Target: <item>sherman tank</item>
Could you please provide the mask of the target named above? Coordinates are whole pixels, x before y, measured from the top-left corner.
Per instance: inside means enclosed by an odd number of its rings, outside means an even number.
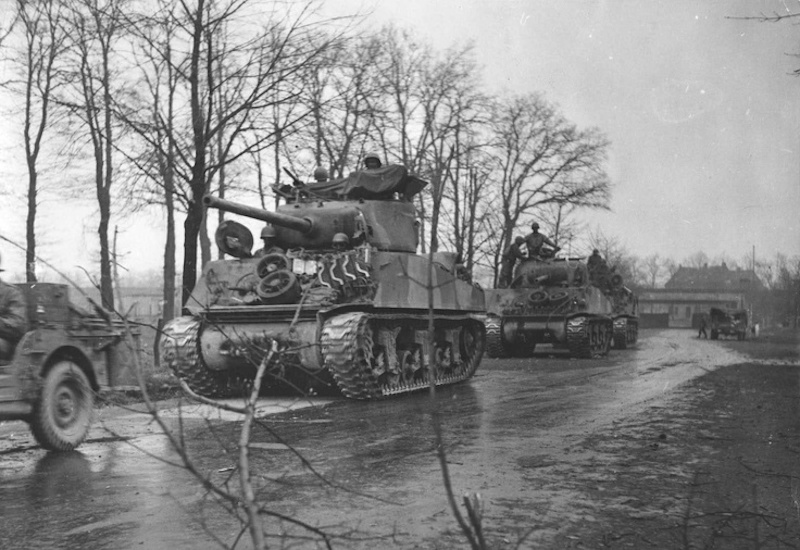
[[[638,298],[632,290],[623,285],[623,276],[610,269],[603,263],[595,269],[589,269],[590,281],[604,292],[611,303],[612,309],[611,315],[613,322],[613,345],[615,349],[625,349],[637,342],[638,338]]]
[[[254,376],[258,366],[269,358],[264,385],[291,387],[303,393],[339,392],[350,399],[374,399],[427,387],[432,375],[437,386],[469,380],[481,361],[485,342],[483,290],[456,276],[455,254],[439,253],[432,260],[417,254],[418,222],[411,198],[427,184],[400,166],[391,166],[352,174],[344,179],[280,189],[287,201],[272,212],[206,195],[205,206],[268,222],[261,234],[271,238],[253,254],[253,236],[244,225],[226,219],[216,231],[215,240],[220,249],[232,258],[207,262],[185,308],[187,315],[172,320],[164,328],[160,342],[161,358],[195,393],[212,397],[224,396]],[[429,339],[428,322],[432,321],[433,337]]]
[[[487,340],[487,354],[491,357],[527,357],[532,355],[537,344],[544,343],[568,350],[572,357],[596,358],[606,356],[612,343],[614,327],[614,304],[605,291],[591,282],[586,263],[579,258],[556,258],[551,251],[544,251],[542,258],[528,258],[521,261],[508,288],[486,290],[487,310],[486,324]]]

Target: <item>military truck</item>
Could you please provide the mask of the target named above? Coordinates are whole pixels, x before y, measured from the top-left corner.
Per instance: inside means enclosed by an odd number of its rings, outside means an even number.
[[[710,324],[710,339],[715,340],[722,336],[736,336],[738,340],[745,340],[748,329],[748,314],[746,310],[736,309],[730,309],[712,308],[709,310]]]
[[[69,451],[79,446],[85,438],[92,420],[95,392],[113,389],[130,389],[137,386],[131,347],[124,342],[124,325],[110,317],[109,313],[96,306],[90,312],[70,302],[68,285],[49,283],[26,283],[17,285],[25,298],[27,331],[16,346],[11,360],[0,362],[0,420],[23,420],[28,422],[35,439],[43,448],[53,451]],[[134,346],[138,345],[138,332],[132,331]]]

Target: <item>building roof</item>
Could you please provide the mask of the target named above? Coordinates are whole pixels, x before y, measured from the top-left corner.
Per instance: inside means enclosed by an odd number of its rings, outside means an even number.
[[[708,266],[707,264],[700,268],[680,267],[665,285],[666,289],[723,291],[735,291],[744,292],[763,289],[763,285],[753,270],[731,269],[723,262],[720,266]]]

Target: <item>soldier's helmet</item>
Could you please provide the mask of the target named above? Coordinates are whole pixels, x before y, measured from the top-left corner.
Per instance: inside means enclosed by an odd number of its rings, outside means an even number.
[[[349,244],[349,239],[346,234],[342,233],[336,233],[333,238],[332,243],[334,247],[347,247]]]
[[[261,231],[261,237],[262,239],[269,238],[273,238],[277,236],[277,234],[275,228],[271,225],[266,225]]]
[[[377,153],[373,152],[369,152],[363,157],[363,161],[365,166],[368,166],[368,162],[369,160],[373,160],[377,163],[377,167],[381,167],[382,166],[382,162],[379,155]]]
[[[599,251],[598,249],[594,249],[592,254],[595,255],[599,255]]]
[[[538,230],[540,226],[539,225],[537,222],[533,222],[531,225],[531,228],[534,230]]]
[[[328,171],[323,167],[318,167],[313,171],[313,176],[316,181],[321,182],[327,181],[329,177]]]
[[[523,244],[525,241],[524,237],[518,236],[515,239],[515,243],[518,245]]]

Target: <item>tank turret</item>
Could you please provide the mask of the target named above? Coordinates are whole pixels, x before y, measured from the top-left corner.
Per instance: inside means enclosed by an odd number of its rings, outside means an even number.
[[[214,238],[222,251],[234,258],[211,261],[206,264],[186,306],[188,314],[165,325],[161,342],[161,358],[193,391],[208,396],[230,395],[233,381],[251,378],[270,350],[277,351],[279,359],[272,362],[263,387],[289,387],[306,392],[338,391],[350,398],[369,399],[427,388],[431,377],[437,386],[470,379],[479,364],[484,348],[484,293],[479,287],[459,278],[454,262],[416,254],[418,225],[411,197],[427,184],[396,165],[366,171],[353,173],[345,179],[307,184],[295,181],[294,189],[278,190],[287,200],[273,212],[206,195],[204,205],[269,223],[260,234],[264,246],[253,252],[254,237],[244,225],[227,219],[221,223]],[[428,339],[429,291],[433,289],[434,338]]]
[[[276,230],[276,245],[285,249],[300,248],[320,250],[330,248],[336,233],[344,233],[352,244],[366,243],[380,250],[414,253],[417,249],[418,235],[415,209],[412,203],[406,201],[368,200],[362,199],[354,201],[304,200],[282,205],[274,212],[206,195],[202,200],[207,207],[214,208],[270,223]],[[218,243],[225,238],[217,237]]]

